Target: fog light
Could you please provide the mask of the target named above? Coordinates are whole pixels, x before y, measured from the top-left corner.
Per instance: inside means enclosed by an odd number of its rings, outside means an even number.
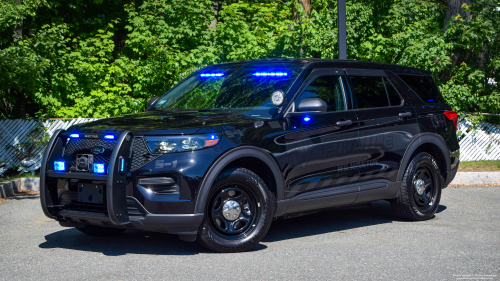
[[[54,161],[54,170],[59,171],[63,171],[67,170],[65,168],[65,162],[63,161]]]
[[[94,173],[100,174],[104,174],[105,172],[105,164],[97,163],[95,163],[93,167]]]

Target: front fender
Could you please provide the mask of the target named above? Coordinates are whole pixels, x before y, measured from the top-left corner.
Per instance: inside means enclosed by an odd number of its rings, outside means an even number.
[[[255,147],[247,146],[241,146],[233,149],[227,152],[212,164],[205,176],[201,184],[197,197],[195,208],[195,213],[204,213],[205,206],[210,189],[219,173],[225,169],[231,162],[237,159],[245,157],[252,157],[257,158],[266,163],[267,163],[273,174],[277,187],[277,201],[284,199],[284,182],[282,174],[276,161],[269,153],[264,150]]]

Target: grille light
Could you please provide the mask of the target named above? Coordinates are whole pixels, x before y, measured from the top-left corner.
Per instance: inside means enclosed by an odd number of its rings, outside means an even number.
[[[105,135],[104,138],[106,139],[110,139],[111,140],[115,139],[115,136],[113,135]]]
[[[94,173],[100,174],[104,174],[105,172],[105,164],[99,163],[94,163],[93,167]]]
[[[308,122],[312,119],[308,116],[306,116],[302,119],[306,122]]]
[[[70,134],[70,138],[75,138],[76,139],[80,137],[80,135],[75,133],[74,134]]]
[[[59,171],[65,171],[65,162],[63,161],[54,161],[54,170]]]
[[[122,158],[120,160],[120,172],[124,172],[125,168],[125,160],[126,159]]]

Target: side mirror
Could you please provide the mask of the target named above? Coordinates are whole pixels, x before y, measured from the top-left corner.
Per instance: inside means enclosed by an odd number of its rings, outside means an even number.
[[[152,104],[153,105],[159,98],[160,97],[153,97],[147,102],[146,107],[146,109],[150,108]]]
[[[322,99],[318,98],[306,98],[301,101],[297,107],[296,112],[326,112],[327,110],[327,104]]]

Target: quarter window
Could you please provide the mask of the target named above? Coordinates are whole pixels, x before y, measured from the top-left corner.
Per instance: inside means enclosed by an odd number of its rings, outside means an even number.
[[[438,89],[431,76],[427,76],[407,75],[398,75],[425,103],[445,103],[444,99]]]
[[[345,102],[341,76],[323,76],[314,80],[306,89],[301,95],[295,104],[298,105],[303,99],[310,98],[319,98],[327,103],[327,112],[337,111],[341,111],[346,110],[346,106]]]

